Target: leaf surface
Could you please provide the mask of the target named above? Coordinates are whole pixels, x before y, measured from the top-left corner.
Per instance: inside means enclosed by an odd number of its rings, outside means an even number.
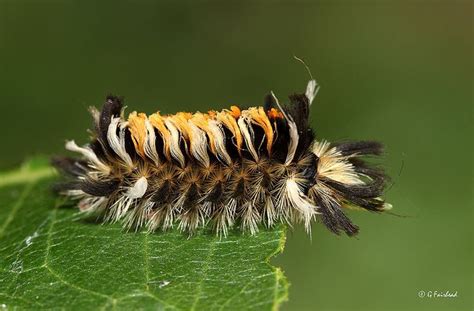
[[[50,187],[56,178],[53,170],[42,160],[33,160],[14,172],[0,174],[0,309],[49,309],[88,310],[93,309],[198,310],[275,310],[287,296],[288,284],[280,269],[269,265],[269,259],[283,249],[285,238],[285,230],[283,226],[270,230],[263,230],[256,236],[245,235],[236,230],[231,232],[227,238],[220,239],[206,229],[191,238],[175,230],[166,233],[124,232],[119,224],[101,224],[85,220],[70,203],[66,203],[51,192]]]

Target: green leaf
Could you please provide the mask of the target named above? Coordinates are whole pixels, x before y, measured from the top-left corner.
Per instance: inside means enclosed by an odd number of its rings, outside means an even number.
[[[34,160],[13,172],[0,174],[0,309],[94,309],[213,310],[275,310],[287,297],[288,284],[280,269],[269,265],[269,259],[283,249],[285,238],[285,230],[283,226],[270,230],[263,230],[256,236],[245,235],[237,231],[231,232],[227,238],[220,239],[206,229],[191,238],[177,231],[164,233],[124,232],[119,225],[102,225],[86,220],[60,198],[51,193],[50,186],[56,177],[54,172],[43,160]]]

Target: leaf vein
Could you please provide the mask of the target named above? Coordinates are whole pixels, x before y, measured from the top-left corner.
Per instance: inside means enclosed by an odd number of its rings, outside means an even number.
[[[143,245],[144,253],[144,264],[145,286],[145,290],[148,295],[165,306],[172,308],[177,310],[178,308],[175,306],[163,300],[158,297],[152,292],[151,291],[149,285],[150,280],[149,271],[150,271],[149,266],[150,266],[149,257],[148,237],[149,233],[145,231],[144,236],[144,247]]]
[[[13,220],[17,212],[24,202],[26,197],[28,196],[32,189],[35,183],[36,182],[31,182],[26,185],[20,196],[16,202],[13,206],[7,217],[0,228],[0,238],[2,238],[6,229]]]
[[[195,299],[191,308],[192,311],[196,310],[197,303],[198,303],[201,297],[202,290],[202,286],[205,279],[205,277],[210,267],[210,261],[215,250],[215,248],[217,241],[217,237],[213,237],[215,238],[209,243],[209,248],[208,255],[206,259],[203,263],[203,268],[201,276],[197,289]]]

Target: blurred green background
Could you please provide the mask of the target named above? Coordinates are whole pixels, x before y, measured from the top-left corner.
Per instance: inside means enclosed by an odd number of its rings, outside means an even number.
[[[278,2],[270,1],[234,2],[70,1],[0,1],[0,77],[1,135],[0,170],[9,169],[35,154],[62,153],[65,138],[85,143],[90,119],[87,109],[89,105],[100,106],[107,92],[123,95],[130,110],[174,112],[223,108],[233,104],[261,105],[264,94],[273,89],[281,99],[291,92],[303,90],[308,77],[304,67],[291,58],[294,54],[304,59],[322,87],[311,112],[311,121],[320,139],[376,139],[385,142],[387,151],[382,162],[393,178],[394,184],[385,194],[396,212],[407,217],[350,213],[362,229],[358,238],[335,237],[318,224],[313,225],[312,241],[300,228],[290,231],[285,252],[273,261],[283,269],[291,284],[289,300],[282,310],[471,310],[473,306],[472,232],[473,178],[473,3],[465,1],[368,1]],[[458,292],[458,298],[418,298],[420,290]]]

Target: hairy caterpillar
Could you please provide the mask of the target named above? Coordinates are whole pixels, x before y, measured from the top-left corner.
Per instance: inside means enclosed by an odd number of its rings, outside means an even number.
[[[261,224],[270,227],[277,223],[302,223],[309,232],[312,220],[319,219],[334,233],[356,234],[358,229],[343,212],[344,208],[356,207],[379,213],[392,207],[380,197],[386,184],[386,176],[381,169],[367,164],[360,157],[381,154],[382,148],[380,143],[370,141],[348,142],[336,144],[316,140],[308,123],[309,109],[319,88],[315,80],[310,80],[304,94],[291,94],[289,104],[282,107],[273,92],[266,96],[263,107],[240,108],[236,106],[219,111],[189,113],[179,112],[173,115],[161,115],[157,112],[148,116],[142,113],[132,112],[125,120],[122,98],[109,95],[102,109],[90,108],[94,121],[91,142],[81,148],[73,141],[66,142],[66,149],[82,154],[82,158],[56,157],[52,162],[67,178],[56,187],[63,194],[79,200],[80,211],[100,213],[105,221],[120,221],[128,228],[146,227],[151,231],[159,229],[165,230],[175,225],[184,231],[193,232],[199,227],[211,223],[218,234],[226,235],[231,226],[237,225],[255,235]]]

